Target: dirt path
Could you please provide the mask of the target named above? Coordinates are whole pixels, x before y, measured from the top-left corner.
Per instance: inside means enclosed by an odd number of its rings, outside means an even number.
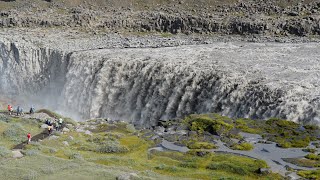
[[[28,118],[32,118],[43,119],[54,118],[55,116],[51,114],[44,110],[43,110],[33,114],[26,113],[20,116],[17,116],[14,114],[10,116],[14,117]],[[42,140],[50,136],[47,129],[44,129],[41,133],[36,135],[32,137],[31,141],[36,142],[40,140]],[[13,149],[24,149],[27,144],[27,141],[25,141],[15,146]],[[64,122],[60,128],[61,129],[63,129],[65,127],[65,123]],[[7,111],[6,113],[1,113],[8,115]]]
[[[36,142],[40,140],[42,140],[48,137],[49,137],[48,129],[47,131],[46,128],[43,132],[34,136],[33,136],[31,140],[34,142]],[[27,141],[23,142],[15,146],[13,149],[25,149],[23,148],[27,145]]]

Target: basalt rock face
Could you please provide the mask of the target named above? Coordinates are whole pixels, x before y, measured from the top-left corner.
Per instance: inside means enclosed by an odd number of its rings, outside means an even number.
[[[40,99],[46,97],[42,103],[49,102],[57,102],[57,97],[59,97],[64,84],[68,59],[68,55],[61,51],[47,48],[40,48],[32,44],[27,43],[21,46],[9,41],[2,41],[0,44],[0,54],[1,59],[0,68],[0,89],[3,95],[16,99],[26,96],[30,98],[37,97]]]
[[[217,43],[205,45],[158,48],[141,48],[85,50],[55,50],[51,48],[38,47],[31,43],[13,43],[2,39],[0,53],[0,66],[1,92],[22,97],[27,96],[36,101],[69,114],[78,114],[82,119],[100,117],[129,121],[144,127],[156,125],[158,120],[179,117],[193,113],[200,113],[215,112],[232,117],[268,118],[277,117],[306,122],[319,123],[319,68],[320,57],[318,44],[284,44],[222,43]]]
[[[11,27],[21,27],[28,28],[32,27],[53,28],[69,27],[76,28],[82,31],[88,31],[117,32],[121,31],[128,32],[159,32],[191,34],[191,33],[200,34],[245,35],[279,36],[283,37],[290,36],[309,36],[311,37],[320,35],[320,2],[311,2],[307,4],[286,2],[288,3],[281,6],[277,1],[243,1],[230,4],[218,5],[208,3],[200,6],[181,3],[176,2],[168,6],[163,5],[152,9],[137,9],[134,5],[115,8],[111,6],[101,7],[88,7],[85,5],[69,9],[57,4],[54,2],[47,4],[47,8],[28,3],[21,5],[23,8],[0,12],[0,27],[4,28]],[[127,1],[123,4],[132,4]]]

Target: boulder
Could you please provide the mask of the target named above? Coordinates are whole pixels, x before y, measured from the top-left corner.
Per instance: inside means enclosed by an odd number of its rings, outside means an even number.
[[[116,177],[116,180],[133,180],[140,179],[138,175],[135,173],[125,173],[127,174],[118,175],[120,176]]]
[[[197,156],[202,157],[203,157],[210,153],[211,152],[205,151],[197,151],[196,154]]]
[[[59,138],[59,136],[51,135],[51,137],[50,135],[48,139],[50,140],[54,140]]]
[[[71,131],[67,128],[65,126],[62,130],[62,132],[69,132]]]
[[[13,156],[11,157],[16,158],[22,158],[23,156],[23,155],[19,150],[15,150],[13,151],[12,152]]]
[[[66,124],[66,126],[68,129],[72,129],[73,127],[73,125],[71,124]]]
[[[74,137],[73,136],[69,136],[67,139],[68,142],[69,140],[69,142],[74,140]]]
[[[264,175],[272,173],[270,172],[272,171],[268,168],[259,168],[257,172],[260,174],[264,174]]]
[[[62,145],[69,146],[69,143],[66,141],[61,142],[64,144]]]
[[[87,129],[84,133],[87,135],[92,135],[92,132],[88,130]]]
[[[183,130],[188,130],[188,128],[189,130],[188,125],[182,124],[178,126],[177,126],[176,130],[178,131]]]
[[[162,135],[164,133],[165,129],[163,126],[157,126],[155,129],[155,133]]]
[[[193,136],[197,136],[197,132],[195,131],[189,131],[188,134],[188,136],[193,137]]]
[[[46,129],[48,128],[48,125],[47,124],[43,124],[42,123],[41,128]]]
[[[85,130],[81,128],[77,128],[79,129],[76,129],[76,132],[82,133],[86,131]]]

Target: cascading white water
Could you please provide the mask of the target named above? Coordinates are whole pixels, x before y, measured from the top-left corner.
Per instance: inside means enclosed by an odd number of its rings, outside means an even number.
[[[63,86],[64,86],[68,56],[66,53],[48,48],[41,48],[37,47],[33,44],[29,44],[22,46],[18,46],[20,45],[6,41],[0,42],[0,55],[1,59],[0,64],[0,84],[1,95],[8,97],[16,101],[19,99],[28,101],[28,104],[24,104],[25,108],[28,108],[32,105],[37,104],[41,104],[47,107],[53,107],[57,106]]]
[[[84,118],[104,117],[119,120],[129,121],[141,126],[149,126],[156,125],[158,120],[179,117],[193,113],[217,112],[232,117],[268,118],[273,117],[285,118],[295,121],[319,123],[319,95],[320,55],[317,51],[320,45],[314,44],[272,44],[236,43],[217,43],[209,45],[187,46],[164,48],[105,49],[97,50],[71,51],[60,51],[42,48],[38,48],[33,45],[21,47],[13,43],[2,42],[0,52],[1,83],[0,88],[4,93],[11,88],[15,94],[36,96],[51,107],[73,114],[77,114]]]

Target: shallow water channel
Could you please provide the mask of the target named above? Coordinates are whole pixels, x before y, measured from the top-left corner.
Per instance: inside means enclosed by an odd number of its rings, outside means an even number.
[[[260,159],[266,161],[272,171],[273,172],[278,173],[282,175],[290,175],[294,180],[300,178],[294,173],[288,171],[286,167],[289,167],[298,170],[313,170],[317,168],[311,168],[298,166],[284,161],[283,158],[296,158],[303,157],[309,153],[302,150],[306,148],[283,148],[277,147],[276,143],[273,142],[269,144],[259,143],[257,142],[264,139],[260,135],[247,133],[239,133],[244,137],[246,141],[251,143],[254,145],[254,149],[250,151],[246,151],[234,150],[228,148],[222,141],[218,140],[217,143],[218,148],[210,150],[213,152],[222,153],[230,153],[250,157],[256,159]],[[169,150],[183,152],[189,151],[188,147],[175,145],[174,143],[163,139],[160,147],[151,148],[152,149],[161,150],[159,151]],[[311,144],[315,142],[311,142],[309,146],[310,148],[314,148],[320,151],[320,148],[316,148]]]

